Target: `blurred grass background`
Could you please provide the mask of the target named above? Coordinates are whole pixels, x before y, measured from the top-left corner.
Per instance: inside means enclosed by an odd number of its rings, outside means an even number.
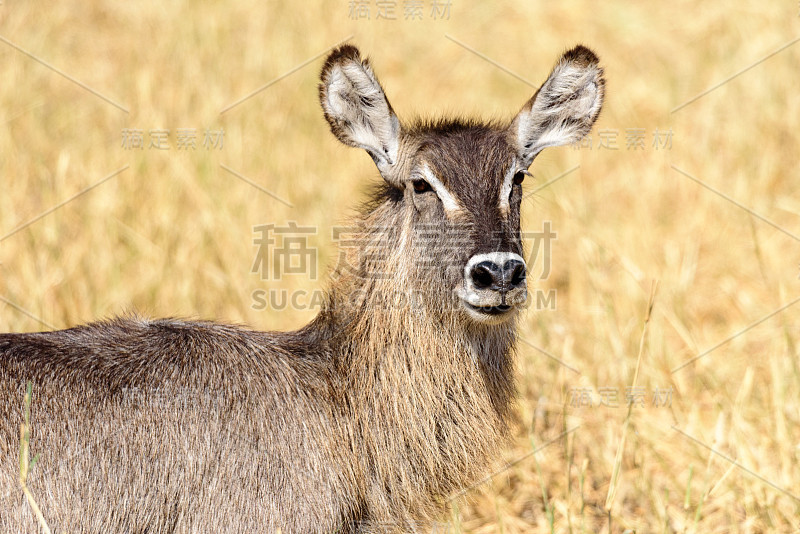
[[[370,19],[351,19],[352,2],[97,2],[5,2],[0,9],[0,330],[21,331],[61,328],[134,310],[153,316],[195,316],[249,324],[260,329],[296,329],[314,316],[315,309],[255,309],[254,290],[322,290],[326,271],[338,257],[330,230],[345,223],[378,175],[367,155],[340,145],[330,134],[317,103],[317,78],[322,56],[294,69],[348,37],[369,55],[400,118],[449,114],[511,118],[541,83],[562,51],[580,41],[598,52],[607,73],[607,100],[589,147],[550,149],[535,160],[528,192],[578,165],[577,169],[525,200],[523,230],[539,232],[547,220],[559,237],[553,244],[551,276],[530,289],[557,290],[556,310],[530,310],[523,316],[518,364],[520,394],[513,446],[501,454],[512,466],[453,502],[451,520],[462,532],[790,532],[800,528],[800,381],[797,344],[800,306],[791,306],[742,333],[749,326],[799,297],[800,203],[797,132],[800,49],[800,7],[796,2],[668,3],[584,2],[451,2],[448,20],[431,17],[432,0],[422,2],[422,20],[404,20],[404,1],[395,2],[395,20],[376,19],[377,3],[369,1]],[[289,223],[316,228],[308,243],[318,249],[318,279],[301,274],[266,280],[250,271],[256,255],[254,225]],[[632,384],[652,281],[660,281],[645,339],[637,385],[646,392],[646,405],[633,408],[626,432],[625,388]],[[126,150],[121,143],[125,128],[155,129],[169,129],[171,150]],[[176,150],[176,129],[196,128],[198,148]],[[209,151],[201,146],[204,129],[225,130],[223,148]],[[620,407],[598,406],[601,387],[618,390]],[[626,149],[628,130],[644,129],[644,148]],[[672,388],[671,406],[653,406],[655,388]],[[672,132],[671,148],[652,146],[655,130]],[[602,130],[616,136],[617,150],[597,148]],[[223,168],[222,164],[293,206],[289,207]],[[271,85],[223,114],[219,111],[276,79]],[[593,405],[579,405],[576,392],[588,391]],[[676,372],[670,371],[713,347],[712,351]],[[676,108],[718,84],[716,89],[672,113]],[[709,189],[715,189],[753,211],[743,209]],[[608,500],[614,469],[619,475]]]

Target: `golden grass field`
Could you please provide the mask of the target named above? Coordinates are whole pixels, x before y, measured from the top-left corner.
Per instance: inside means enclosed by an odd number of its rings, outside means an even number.
[[[431,18],[432,0],[423,0],[423,20],[404,20],[402,0],[396,1],[396,20],[377,20],[373,1],[369,20],[350,18],[350,2],[97,2],[21,3],[4,0],[0,10],[0,330],[16,332],[61,328],[134,310],[153,316],[190,316],[245,323],[260,329],[294,329],[313,318],[314,309],[256,309],[254,291],[320,291],[337,254],[330,230],[345,223],[379,175],[364,152],[341,146],[330,133],[318,105],[317,78],[325,50],[348,38],[370,56],[396,112],[402,118],[452,114],[510,119],[541,83],[562,51],[580,42],[594,48],[605,67],[608,97],[588,147],[548,149],[534,162],[526,193],[562,177],[528,197],[523,207],[523,231],[536,232],[549,220],[555,233],[547,279],[530,279],[531,292],[556,290],[555,309],[528,310],[522,318],[518,360],[519,394],[514,438],[491,479],[454,500],[441,531],[479,533],[554,532],[800,532],[800,301],[800,192],[798,121],[800,117],[800,6],[795,2],[692,3],[562,2],[450,2],[449,20]],[[307,242],[317,253],[318,277],[303,273],[268,279],[251,271],[256,255],[254,225],[315,227]],[[149,149],[149,130],[168,129],[170,150]],[[179,128],[197,129],[197,149],[177,150]],[[123,147],[123,129],[144,130],[144,149]],[[210,150],[202,147],[204,130],[224,130],[223,146]],[[640,360],[636,387],[646,396],[629,411],[625,402]],[[653,146],[655,133],[672,131],[671,146]],[[601,405],[601,392],[617,391],[618,407]],[[626,146],[635,131],[644,132],[643,147]],[[617,150],[598,147],[602,136],[616,140]],[[653,402],[658,391],[671,391],[671,402]],[[651,291],[657,280],[651,314],[645,326]],[[225,108],[259,89],[255,95],[222,113]]]

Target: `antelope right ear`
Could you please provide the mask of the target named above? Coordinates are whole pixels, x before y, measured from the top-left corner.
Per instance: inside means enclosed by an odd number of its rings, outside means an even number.
[[[319,95],[324,114],[334,135],[343,143],[350,146],[359,147],[367,151],[375,162],[384,179],[390,182],[391,170],[397,161],[400,130],[400,124],[387,99],[382,88],[367,59],[362,60],[358,49],[350,45],[345,45],[331,52],[323,66],[319,88]]]
[[[604,83],[603,71],[595,54],[587,48],[579,45],[565,53],[556,65],[548,78],[534,95],[523,107],[511,124],[509,131],[510,136],[524,165],[528,166],[539,152],[547,147],[575,143],[584,137],[590,130],[599,115],[604,99]]]

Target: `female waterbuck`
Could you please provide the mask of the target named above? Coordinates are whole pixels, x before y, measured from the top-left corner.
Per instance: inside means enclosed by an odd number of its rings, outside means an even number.
[[[483,477],[502,443],[514,393],[513,364],[516,312],[526,299],[525,265],[520,237],[521,184],[534,157],[546,147],[576,142],[589,131],[601,108],[605,82],[595,54],[580,45],[564,54],[540,89],[508,124],[450,120],[404,124],[397,118],[368,62],[350,45],[332,51],[322,70],[319,94],[325,117],[339,141],[368,151],[384,180],[360,219],[343,268],[333,274],[324,309],[310,324],[293,333],[261,332],[209,322],[126,317],[55,332],[0,335],[0,532],[30,532],[39,528],[19,482],[21,408],[27,382],[32,383],[30,448],[41,454],[26,483],[54,532],[150,533],[173,532],[263,532],[304,533],[417,531],[440,515],[449,496]]]

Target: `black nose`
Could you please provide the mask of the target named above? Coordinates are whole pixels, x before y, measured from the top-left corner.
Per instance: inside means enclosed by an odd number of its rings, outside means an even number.
[[[476,289],[487,289],[504,293],[519,287],[525,283],[526,270],[524,262],[514,259],[510,259],[501,266],[492,261],[483,261],[473,266],[469,274]]]

